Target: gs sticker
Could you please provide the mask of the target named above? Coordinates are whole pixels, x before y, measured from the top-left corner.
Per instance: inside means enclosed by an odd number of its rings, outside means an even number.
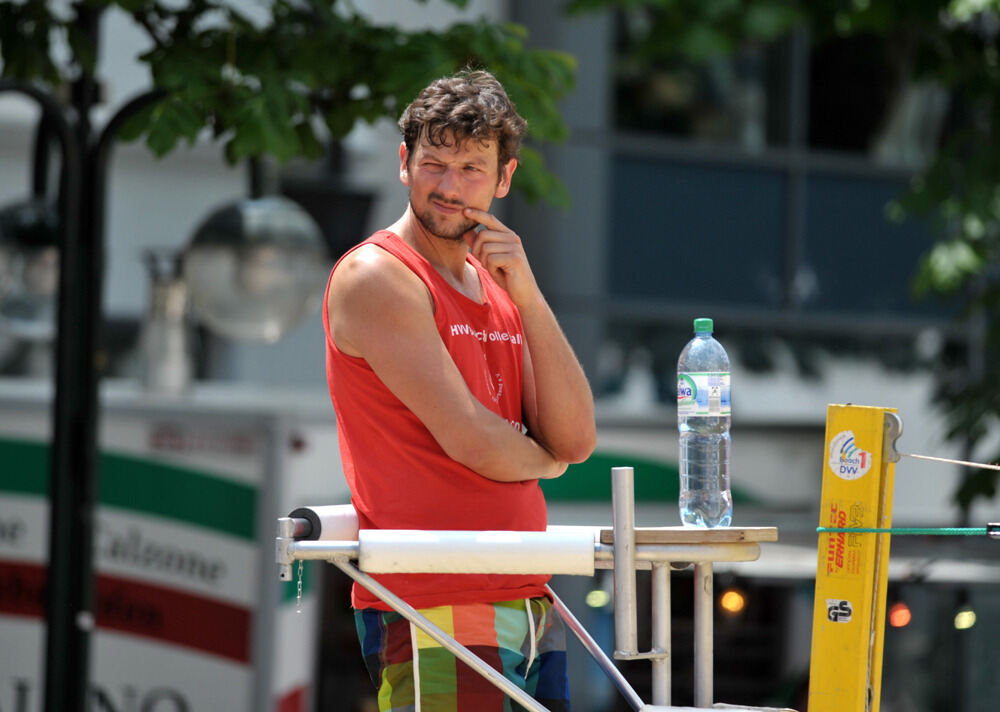
[[[836,599],[826,599],[827,611],[827,616],[829,620],[835,623],[846,623],[851,621],[853,612],[853,608],[851,604],[848,600]]]

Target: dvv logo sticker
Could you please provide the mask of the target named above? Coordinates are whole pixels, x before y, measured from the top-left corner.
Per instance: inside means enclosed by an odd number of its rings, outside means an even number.
[[[853,431],[841,431],[830,442],[829,465],[834,474],[845,480],[855,480],[865,475],[871,467],[872,461],[871,453],[863,450],[856,445]]]

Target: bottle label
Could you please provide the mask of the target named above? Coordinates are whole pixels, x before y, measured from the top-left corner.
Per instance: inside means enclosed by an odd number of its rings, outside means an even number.
[[[730,391],[730,372],[685,372],[678,373],[677,400],[679,417],[706,416],[731,416]]]

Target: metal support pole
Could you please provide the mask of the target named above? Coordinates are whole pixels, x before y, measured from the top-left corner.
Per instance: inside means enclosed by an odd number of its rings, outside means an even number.
[[[545,586],[553,601],[554,606],[568,627],[575,635],[597,664],[605,673],[634,710],[638,712],[644,708],[645,704],[623,675],[569,609],[550,587]]]
[[[694,564],[694,675],[695,679],[694,694],[695,707],[711,708],[713,703],[713,567],[711,561]]]
[[[634,486],[634,472],[632,467],[613,467],[612,472],[613,520],[614,540],[614,591],[615,657],[629,657],[637,654],[637,614],[635,584],[636,576],[635,565]]]
[[[651,659],[652,671],[652,701],[654,705],[669,705],[671,697],[670,622],[671,613],[669,563],[657,562],[652,564],[651,577],[652,600],[651,621],[652,634],[651,639],[652,652],[663,653],[662,657]]]

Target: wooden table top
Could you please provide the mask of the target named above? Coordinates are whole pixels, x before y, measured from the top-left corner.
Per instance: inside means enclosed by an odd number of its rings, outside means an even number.
[[[724,527],[709,529],[675,526],[670,527],[636,527],[635,532],[635,544],[698,544],[756,542],[775,542],[779,539],[777,527]],[[605,544],[614,544],[614,529],[603,528],[600,533],[600,543]]]

